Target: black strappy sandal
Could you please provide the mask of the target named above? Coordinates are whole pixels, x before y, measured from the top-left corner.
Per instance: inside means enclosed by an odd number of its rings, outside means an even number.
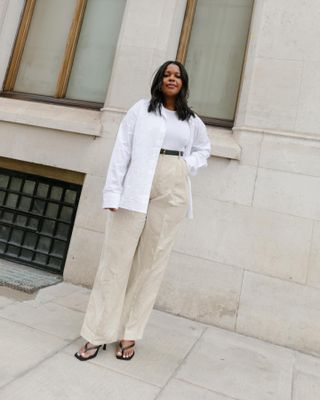
[[[135,341],[129,345],[124,347],[123,346],[121,341],[120,340],[119,345],[121,353],[121,355],[116,354],[116,358],[119,359],[128,361],[131,360],[135,353],[135,351],[133,351],[133,352],[130,356],[126,357],[124,355],[124,351],[129,349],[135,346]]]
[[[88,348],[89,341],[85,345],[85,352],[96,349],[95,353],[87,357],[84,357],[78,352],[73,355],[79,360],[82,361],[86,361],[92,359],[97,356],[98,353],[102,345],[95,346]],[[103,345],[103,350],[106,350],[106,344]]]

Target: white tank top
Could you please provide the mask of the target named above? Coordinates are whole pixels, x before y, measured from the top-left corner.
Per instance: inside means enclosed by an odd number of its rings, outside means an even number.
[[[163,107],[162,106],[162,110],[165,115],[167,119],[167,129],[162,146],[162,148],[170,150],[184,151],[184,150],[187,145],[189,140],[190,130],[188,122],[186,121],[179,120],[176,111],[169,110]]]

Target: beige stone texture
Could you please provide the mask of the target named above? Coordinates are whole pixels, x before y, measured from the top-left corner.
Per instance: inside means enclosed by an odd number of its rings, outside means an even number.
[[[313,234],[312,243],[310,254],[309,264],[308,277],[307,281],[308,285],[314,286],[315,287],[320,288],[320,267],[319,269],[320,263],[320,222],[314,222]]]
[[[241,152],[240,165],[258,166],[259,162],[261,148],[261,144],[263,139],[263,134],[255,132],[249,132],[245,130],[239,129],[235,129],[233,134],[235,139],[241,148]]]
[[[234,329],[242,281],[243,271],[237,268],[217,263],[203,259],[174,252],[171,257],[170,262],[165,274],[157,300],[156,306],[162,310],[187,317],[202,322],[220,326],[232,330]]]
[[[75,223],[75,226],[78,227],[104,233],[106,221],[107,211],[102,209],[102,193],[105,182],[105,177],[99,177],[88,174],[86,174],[82,190]]]
[[[291,380],[293,364],[293,357],[290,351],[251,339],[239,336],[235,339],[232,333],[213,328],[209,328],[200,339],[176,375],[177,378],[211,390],[235,399],[256,400],[291,400]]]
[[[277,170],[285,171],[294,173],[320,177],[320,142],[313,140],[306,140],[295,138],[282,137],[266,134],[263,139],[259,165],[262,167]]]
[[[0,156],[6,157],[39,164],[92,174],[98,176],[105,176],[108,163],[108,150],[113,146],[113,139],[105,138],[95,138],[91,136],[52,130],[24,125],[1,122],[0,127],[1,144],[0,151]],[[36,149],[36,151],[30,151],[30,149]]]
[[[0,317],[32,327],[42,332],[44,332],[62,339],[73,340],[79,336],[80,325],[82,321],[83,317],[82,313],[61,306],[57,304],[51,303],[25,302],[21,303],[17,302],[2,309],[0,309]]]
[[[169,383],[161,393],[158,399],[161,400],[193,400],[197,399],[206,400],[234,400],[234,398],[228,397],[200,387],[177,379],[172,379]]]
[[[230,202],[250,206],[252,202],[256,175],[256,168],[248,165],[242,165],[237,161],[213,157],[208,160],[208,167],[200,170],[198,175],[192,181],[192,190],[194,195],[196,195],[226,202]]]
[[[249,272],[246,272],[243,283],[238,314],[236,330],[243,334],[253,336],[279,344],[288,346],[309,353],[320,354],[320,341],[318,333],[320,328],[320,290],[303,285]]]
[[[83,284],[81,285],[91,286],[94,280],[99,263],[103,240],[105,234],[98,232],[81,228],[74,227],[64,271],[64,279],[75,284]]]
[[[155,2],[151,2],[148,0],[129,0],[127,2],[118,45],[118,50],[115,57],[112,76],[105,105],[126,109],[141,97],[149,96],[151,77],[161,63],[169,59],[175,59],[178,46],[180,33],[185,10],[186,0],[163,0]]]
[[[320,55],[318,55],[318,59],[315,61],[310,61],[305,63],[302,80],[301,91],[296,123],[296,131],[309,132],[319,135],[319,128],[320,118],[317,105],[320,100],[320,74],[319,70],[320,66]],[[320,29],[318,26],[318,34],[320,34]]]
[[[282,129],[289,131],[295,127],[295,119],[298,107],[300,90],[303,68],[303,62],[294,60],[258,58],[256,60],[251,90],[247,107],[246,123],[248,126],[268,128],[271,129]]]
[[[0,350],[2,355],[0,358],[0,387],[8,383],[17,377],[26,370],[30,369],[37,365],[44,358],[50,356],[64,347],[67,343],[62,339],[52,335],[22,324],[2,318],[0,318],[0,329],[1,333]],[[1,395],[0,393],[0,398],[7,399]]]
[[[293,386],[293,391],[292,400],[300,400],[304,399],[313,400],[319,400],[320,384],[320,376],[309,375],[301,373],[296,373],[295,380]]]
[[[299,282],[305,282],[306,278],[312,230],[312,221],[305,219],[255,208],[217,201],[194,195],[194,220],[184,222],[174,250],[179,252],[225,264]]]
[[[91,363],[87,363],[79,365],[75,369],[75,357],[65,354],[59,353],[34,368],[18,380],[8,385],[0,391],[1,398],[8,400],[28,400],[31,398],[39,400],[56,400],[59,398],[65,400],[69,399],[86,400],[90,399],[101,400],[117,400],[122,399],[139,400],[143,399],[148,400],[154,400],[159,391],[159,388],[114,372]]]
[[[314,177],[298,174],[276,171],[269,169],[259,168],[255,188],[253,207],[269,209],[284,214],[289,214],[311,219],[320,219],[320,177]]]

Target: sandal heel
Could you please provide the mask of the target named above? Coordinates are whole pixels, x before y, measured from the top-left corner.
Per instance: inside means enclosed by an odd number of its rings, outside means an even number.
[[[106,350],[107,344],[104,344],[103,346],[103,350]]]

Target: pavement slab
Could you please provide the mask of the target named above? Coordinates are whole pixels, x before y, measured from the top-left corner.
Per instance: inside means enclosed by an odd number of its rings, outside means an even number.
[[[37,364],[66,346],[68,342],[56,337],[24,325],[11,321],[0,318],[0,330],[1,334],[0,347],[0,387],[17,377]]]
[[[214,328],[208,328],[191,352],[177,373],[177,377],[194,384],[240,400],[291,400],[291,382],[294,359],[293,353],[289,350],[251,338]]]
[[[75,362],[75,359],[69,355],[60,353],[43,362],[34,368],[19,379],[7,385],[2,389],[0,389],[0,398],[8,400],[85,400],[93,399],[98,400],[154,400],[159,392],[159,388],[129,377],[113,372],[106,368],[89,363]]]

